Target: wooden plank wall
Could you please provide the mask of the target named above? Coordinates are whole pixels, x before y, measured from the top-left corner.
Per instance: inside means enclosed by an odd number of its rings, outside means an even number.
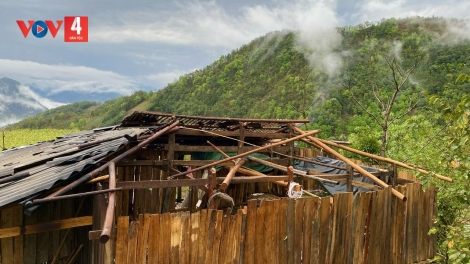
[[[91,227],[80,227],[74,228],[67,234],[67,229],[43,232],[25,235],[21,235],[0,239],[0,264],[33,263],[50,263],[56,254],[58,254],[57,263],[64,263],[80,245],[84,244],[78,255],[77,261],[81,263],[90,263],[91,249],[90,244],[86,235]],[[64,219],[72,218],[78,216],[91,215],[90,207],[91,203],[89,199],[85,201],[79,212],[77,212],[80,202],[79,198],[75,200],[69,199],[53,202],[42,206],[30,216],[24,215],[22,205],[13,205],[2,208],[0,212],[0,228],[24,226]],[[57,253],[59,246],[63,242],[61,250]]]
[[[255,200],[250,200],[245,208],[232,213],[220,210],[204,210],[193,213],[185,212],[141,215],[134,221],[127,216],[119,217],[117,222],[116,263],[273,263],[413,263],[433,258],[436,248],[436,236],[426,234],[436,216],[436,189],[429,189],[424,192],[419,184],[409,184],[398,189],[407,195],[408,199],[405,203],[393,197],[390,188],[377,192],[359,193],[353,196],[352,193],[335,194],[333,205],[328,199],[314,198],[264,200],[259,203]]]

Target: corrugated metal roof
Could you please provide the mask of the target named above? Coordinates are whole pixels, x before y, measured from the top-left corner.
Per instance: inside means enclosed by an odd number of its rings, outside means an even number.
[[[280,132],[287,128],[287,124],[302,123],[308,123],[309,119],[290,120],[292,119],[260,119],[238,118],[207,117],[169,114],[167,113],[151,112],[147,111],[139,112],[137,111],[123,119],[120,127],[151,126],[158,126],[169,122],[176,119],[180,122],[179,126],[183,127],[194,128],[212,131],[239,131],[240,123],[244,123],[247,131],[270,133]]]
[[[125,128],[125,129],[105,131],[103,130],[87,131],[64,136],[54,141],[41,143],[25,147],[18,148],[0,152],[0,181],[26,172],[30,175],[24,178],[0,184],[0,206],[31,196],[39,192],[49,189],[60,181],[69,179],[71,177],[83,174],[95,168],[100,161],[111,153],[130,143],[124,136],[133,136],[141,134],[149,130],[138,128]],[[99,142],[93,146],[92,142]]]

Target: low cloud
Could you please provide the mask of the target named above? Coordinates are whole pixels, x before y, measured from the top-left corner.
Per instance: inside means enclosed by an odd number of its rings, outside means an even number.
[[[18,88],[21,94],[22,94],[35,100],[41,104],[43,106],[49,109],[55,108],[66,104],[63,103],[57,102],[51,100],[47,98],[42,97],[31,90],[28,86],[20,85]]]
[[[105,71],[89,67],[69,65],[55,65],[43,64],[31,61],[27,61],[0,59],[0,74],[16,80],[23,84],[35,87],[50,94],[68,91],[72,91],[85,93],[98,92],[112,92],[124,95],[130,94],[138,89],[139,85],[136,81],[129,77],[121,75],[111,71]],[[48,105],[50,102],[46,102]]]
[[[327,26],[330,21],[321,21],[325,16],[324,10],[328,12],[327,17],[332,11],[336,1],[328,0],[313,1],[305,0],[298,0],[291,2],[278,2],[273,6],[258,4],[241,8],[235,12],[229,13],[215,1],[205,2],[189,2],[173,12],[160,14],[157,18],[153,11],[132,11],[122,14],[121,21],[110,23],[101,23],[90,32],[92,40],[99,42],[149,42],[182,45],[194,45],[210,47],[221,47],[231,49],[235,48],[271,31],[287,29],[298,30],[306,27],[322,25]]]
[[[180,76],[189,72],[193,71],[194,70],[189,71],[175,70],[171,70],[173,71],[162,72],[154,74],[147,75],[140,77],[146,82],[150,84],[155,87],[164,87],[170,83],[177,81]]]
[[[361,21],[370,21],[372,22],[381,20],[381,19],[394,17],[397,18],[402,18],[415,16],[430,17],[435,16],[449,18],[469,18],[470,1],[451,0],[447,1],[437,1],[433,0],[427,1],[418,1],[396,0],[389,1],[385,0],[365,0],[361,3],[359,3],[359,8],[354,16]]]

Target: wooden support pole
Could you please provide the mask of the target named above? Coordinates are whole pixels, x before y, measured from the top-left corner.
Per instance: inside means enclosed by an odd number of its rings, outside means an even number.
[[[347,165],[348,178],[347,179],[347,192],[353,192],[353,187],[352,182],[354,179],[354,172],[353,168],[349,165]]]
[[[358,165],[354,163],[350,160],[329,147],[321,141],[318,139],[311,136],[307,136],[308,140],[309,139],[326,151],[347,164],[363,175],[371,179],[378,184],[384,188],[389,186],[389,185],[385,183],[369,172],[365,170]],[[403,194],[392,188],[392,194],[393,194],[398,198],[404,201],[406,201],[407,198]],[[306,135],[306,133],[300,129],[294,126],[291,126],[293,129],[302,135]]]
[[[104,244],[104,243],[108,242],[112,231],[112,228],[114,220],[114,211],[116,194],[115,192],[111,192],[108,196],[108,203],[104,222],[101,235],[100,238],[100,242]],[[111,189],[115,189],[116,187],[115,164],[114,162],[110,162],[109,167],[109,188]]]
[[[231,181],[232,184],[247,183],[254,183],[267,182],[288,181],[289,177],[285,175],[284,176],[280,175],[281,176],[240,176],[234,177]],[[222,183],[225,179],[225,177],[217,177],[217,183]]]
[[[454,181],[450,178],[439,174],[436,174],[432,173],[420,168],[414,167],[411,165],[407,164],[387,158],[357,150],[349,147],[325,140],[321,139],[316,139],[320,142],[325,144],[343,149],[351,152],[371,158],[377,160],[385,162],[392,164],[395,164],[401,167],[422,173],[427,175],[431,175],[435,176],[435,177],[448,182],[452,182]]]
[[[244,158],[240,158],[235,162],[235,166],[231,168],[225,179],[220,186],[220,188],[219,189],[224,192],[227,188],[231,181],[238,169],[242,166],[245,161],[245,159]]]
[[[298,140],[307,136],[310,136],[316,134],[320,132],[320,130],[314,130],[302,135],[300,135],[269,145],[268,145],[251,150],[225,159],[222,159],[218,161],[202,166],[198,167],[187,172],[181,173],[176,174],[169,177],[169,178],[173,178],[182,176],[190,172],[192,172],[200,170],[218,165],[227,161],[235,160],[236,159],[247,156],[254,153],[277,146],[281,145],[286,144],[293,141]]]

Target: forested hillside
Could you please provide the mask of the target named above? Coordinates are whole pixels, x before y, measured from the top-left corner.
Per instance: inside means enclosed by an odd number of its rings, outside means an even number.
[[[182,76],[164,89],[152,93],[140,92],[103,103],[77,103],[54,109],[15,124],[13,128],[43,128],[47,127],[88,129],[99,126],[116,125],[129,112],[136,109],[168,112],[181,114],[263,118],[310,118],[316,127],[323,128],[323,136],[339,138],[351,133],[359,126],[369,125],[379,128],[365,108],[375,113],[382,111],[377,108],[377,100],[370,91],[375,86],[378,94],[386,97],[393,88],[392,81],[393,70],[387,64],[387,59],[397,62],[396,69],[409,70],[415,62],[416,67],[404,84],[392,112],[401,113],[406,112],[410,98],[422,108],[426,105],[427,97],[432,94],[438,94],[455,101],[470,90],[468,84],[453,85],[444,89],[444,85],[459,74],[468,70],[462,66],[470,59],[470,44],[467,40],[459,42],[448,33],[448,21],[438,18],[410,18],[406,19],[389,19],[375,24],[369,23],[337,29],[342,37],[342,44],[332,51],[341,55],[343,65],[334,77],[328,75],[318,68],[310,66],[305,58],[307,50],[301,50],[296,43],[296,32],[285,31],[269,33],[231,52],[203,69]],[[358,106],[357,96],[364,107]]]

